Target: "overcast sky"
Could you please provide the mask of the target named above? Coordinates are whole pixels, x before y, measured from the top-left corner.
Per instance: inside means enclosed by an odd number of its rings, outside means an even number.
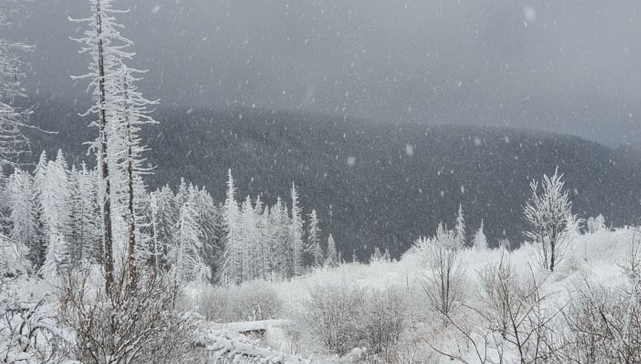
[[[150,70],[141,86],[148,99],[160,98],[164,105],[203,106],[243,105],[264,108],[306,110],[388,121],[528,127],[580,135],[615,146],[621,142],[641,143],[641,3],[637,0],[570,0],[556,1],[480,0],[122,0],[114,4],[132,10],[119,19],[125,24],[124,34],[135,42],[136,66]],[[6,37],[36,45],[35,52],[24,57],[31,65],[28,87],[31,94],[72,100],[84,96],[86,84],[75,84],[68,75],[84,73],[88,59],[76,52],[80,46],[69,39],[84,30],[68,21],[68,16],[80,18],[90,14],[87,0],[35,0],[28,5],[29,15],[15,22]]]

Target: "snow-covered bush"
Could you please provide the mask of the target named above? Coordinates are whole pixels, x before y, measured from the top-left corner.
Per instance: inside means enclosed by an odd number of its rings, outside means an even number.
[[[586,280],[578,289],[564,315],[567,327],[564,345],[564,362],[569,363],[605,364],[624,363],[641,363],[641,294],[633,284],[616,287],[603,287]]]
[[[198,307],[199,312],[209,320],[219,322],[255,321],[279,318],[283,304],[275,291],[268,282],[255,281],[236,286],[211,287],[204,289],[195,303]]]
[[[363,308],[363,312],[365,323],[365,344],[369,353],[382,356],[387,359],[394,356],[394,346],[403,332],[405,327],[405,319],[407,308],[407,304],[405,296],[399,289],[389,288],[381,290],[369,290],[366,296],[366,303]]]
[[[310,330],[311,334],[322,342],[326,349],[341,356],[349,353],[352,349],[360,346],[364,340],[365,332],[365,323],[362,319],[365,308],[367,290],[358,286],[334,285],[329,284],[315,287],[311,290],[309,299],[304,301],[301,326],[306,327]]]
[[[532,364],[555,363],[564,362],[560,359],[561,335],[556,332],[559,327],[562,310],[555,307],[550,296],[542,289],[545,279],[538,278],[534,272],[530,270],[529,275],[522,275],[511,263],[506,251],[502,249],[499,263],[489,263],[479,271],[480,284],[479,299],[475,304],[465,305],[466,318],[447,316],[447,323],[459,336],[467,348],[463,350],[459,347],[446,350],[434,348],[439,354],[465,363],[473,362],[465,359],[467,350],[475,356],[474,362],[485,363],[511,363]]]
[[[21,301],[15,297],[0,299],[0,363],[14,364],[62,363],[67,360],[71,345],[65,332],[59,328],[54,309],[47,298],[36,301]]]
[[[405,314],[407,306],[404,295],[395,289],[390,288],[380,290],[363,288],[356,285],[344,285],[326,284],[312,288],[309,297],[303,304],[299,325],[308,330],[311,336],[321,341],[327,350],[340,356],[344,356],[355,348],[365,347],[368,356],[375,355],[384,357],[390,355],[393,345],[397,342],[405,327]]]
[[[106,364],[115,363],[182,363],[195,362],[192,356],[197,354],[193,348],[194,321],[177,311],[176,306],[180,293],[176,283],[166,274],[140,267],[135,287],[121,279],[129,274],[125,271],[116,276],[115,285],[110,292],[105,291],[104,279],[99,269],[88,267],[80,267],[63,275],[60,296],[60,317],[63,323],[75,331],[75,354],[78,360],[84,363]]]

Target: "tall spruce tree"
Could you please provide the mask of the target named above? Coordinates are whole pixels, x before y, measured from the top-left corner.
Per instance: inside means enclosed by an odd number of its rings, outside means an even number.
[[[238,284],[242,283],[243,272],[242,271],[242,241],[240,217],[240,213],[236,197],[236,189],[230,168],[228,174],[227,190],[226,199],[223,208],[223,215],[227,231],[227,234],[223,265],[222,282],[229,284]]]
[[[292,184],[291,195],[292,204],[291,213],[290,238],[290,245],[292,260],[291,275],[298,276],[302,274],[303,270],[303,230],[302,213],[299,204],[299,199],[295,184]]]
[[[325,261],[325,266],[330,267],[336,267],[339,265],[340,261],[337,251],[334,239],[331,233],[330,233],[328,237]]]
[[[314,208],[309,216],[308,241],[307,250],[311,257],[313,266],[317,268],[323,265],[324,254],[320,242],[320,235],[319,220],[315,209]]]

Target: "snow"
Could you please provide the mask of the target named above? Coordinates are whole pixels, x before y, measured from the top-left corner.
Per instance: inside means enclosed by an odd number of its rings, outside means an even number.
[[[534,276],[537,281],[542,282],[541,294],[554,298],[546,302],[550,305],[557,304],[565,299],[570,298],[574,287],[583,280],[588,279],[607,287],[614,287],[625,283],[628,278],[621,267],[627,254],[634,231],[630,228],[624,228],[614,231],[602,231],[578,236],[568,248],[565,257],[554,273],[540,269],[535,258],[538,253],[536,245],[525,243],[519,249],[506,253],[516,271],[524,277]],[[415,252],[410,251],[399,261],[388,262],[384,261],[369,265],[357,263],[344,264],[336,268],[322,268],[287,282],[273,283],[264,283],[271,285],[286,304],[285,316],[289,318],[293,312],[300,310],[302,303],[316,287],[327,284],[352,285],[374,289],[383,289],[391,287],[403,287],[412,292],[413,305],[419,309],[426,310],[420,283],[425,273],[422,258]],[[498,264],[501,258],[501,249],[464,249],[461,255],[461,260],[466,272],[465,286],[467,299],[473,299],[479,283],[479,273],[489,264]],[[256,330],[266,330],[270,346],[285,351],[291,347],[291,338],[283,328],[291,324],[289,320],[272,320],[266,321],[226,324],[219,327],[228,331],[238,332]],[[458,348],[459,343],[452,332],[439,327],[439,319],[430,322],[429,318],[434,316],[428,312],[414,317],[422,317],[423,322],[411,322],[417,331],[415,335],[427,332],[432,334],[433,345],[443,348]],[[442,359],[442,363],[452,362],[448,359]],[[312,352],[314,348],[306,348]]]

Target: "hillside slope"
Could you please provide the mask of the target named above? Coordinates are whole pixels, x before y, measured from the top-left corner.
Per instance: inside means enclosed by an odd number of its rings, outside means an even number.
[[[458,126],[396,125],[318,115],[239,109],[222,112],[188,109],[161,110],[155,113],[161,125],[147,129],[145,137],[150,147],[149,162],[159,167],[149,181],[151,185],[178,184],[181,176],[187,180],[206,187],[219,202],[224,198],[227,168],[231,168],[238,183],[240,196],[263,194],[264,199],[273,202],[277,196],[287,197],[292,181],[300,187],[302,205],[307,213],[316,207],[322,220],[323,237],[331,232],[348,260],[354,250],[360,258],[368,257],[376,246],[387,247],[396,257],[405,250],[417,236],[432,233],[440,220],[452,226],[460,203],[463,207],[471,236],[483,218],[490,244],[496,244],[499,239],[508,239],[517,243],[522,240],[522,206],[529,195],[529,182],[558,168],[563,172],[572,195],[575,213],[585,218],[602,213],[612,225],[630,224],[640,217],[641,182],[637,158],[622,158],[620,154],[602,145],[571,136],[507,129]],[[34,123],[60,132],[56,135],[32,135],[34,155],[42,148],[52,152],[61,147],[70,155],[70,161],[89,160],[82,142],[94,138],[95,130],[86,128],[87,122],[76,116],[83,108],[43,104],[33,116]]]

